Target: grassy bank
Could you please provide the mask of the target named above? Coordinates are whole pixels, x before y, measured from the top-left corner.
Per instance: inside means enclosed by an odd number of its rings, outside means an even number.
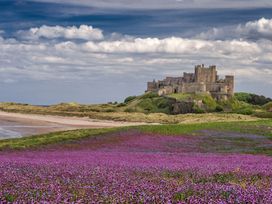
[[[0,140],[0,150],[12,150],[27,149],[40,147],[49,145],[53,144],[57,144],[72,143],[83,139],[101,135],[118,131],[120,131],[126,128],[107,128],[103,129],[86,129],[67,131],[58,132],[40,135],[38,136],[33,136],[15,139]]]
[[[144,126],[138,127],[141,131],[150,133],[154,133],[166,135],[181,135],[185,134],[190,135],[195,132],[201,130],[211,130],[226,131],[230,131],[242,133],[254,134],[266,136],[271,138],[272,140],[272,120],[261,120],[259,121],[242,121],[238,123],[236,122],[217,122],[203,123],[187,124],[171,125],[151,126],[153,125],[148,126]]]

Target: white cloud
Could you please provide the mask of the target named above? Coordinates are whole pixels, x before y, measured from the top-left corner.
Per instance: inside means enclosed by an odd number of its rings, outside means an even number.
[[[19,31],[18,34],[25,39],[36,39],[42,38],[53,39],[57,38],[72,39],[93,40],[102,40],[103,38],[103,34],[102,30],[91,27],[93,26],[82,25],[79,27],[72,26],[67,27],[57,26],[47,26],[45,25],[38,28],[31,28],[30,30],[26,31]]]
[[[245,53],[256,53],[261,52],[257,43],[237,40],[225,41],[218,41],[202,40],[181,38],[175,37],[170,38],[159,39],[157,38],[136,38],[132,40],[113,41],[93,42],[88,42],[81,45],[81,49],[90,52],[115,53],[158,53],[177,54],[212,53],[226,55],[240,54],[241,52]],[[61,49],[77,49],[76,43],[66,42],[55,45]]]
[[[86,81],[106,76],[113,77],[120,76],[124,78],[130,77],[141,78],[144,85],[147,78],[151,79],[156,76],[164,76],[169,74],[178,75],[185,71],[191,71],[195,64],[218,64],[220,73],[229,74],[235,73],[238,79],[246,82],[249,80],[263,83],[267,83],[271,77],[272,43],[268,40],[260,40],[256,41],[235,39],[225,40],[205,40],[176,37],[162,38],[138,38],[121,36],[117,39],[112,38],[95,41],[92,39],[86,42],[70,41],[66,39],[45,41],[38,38],[35,42],[32,39],[23,41],[11,39],[3,39],[0,43],[0,81],[7,79],[14,81],[27,80],[77,80]]]
[[[196,36],[197,38],[204,39],[208,39],[212,40],[219,39],[240,39],[238,38],[253,40],[265,39],[272,40],[272,19],[261,18],[261,19],[254,21],[247,22],[246,24],[242,24],[235,26],[231,26],[220,28],[214,28],[200,34]]]
[[[262,18],[260,20],[254,21],[249,22],[244,25],[239,25],[236,30],[236,32],[241,34],[250,38],[264,38],[271,39],[272,41],[272,19],[268,19]]]

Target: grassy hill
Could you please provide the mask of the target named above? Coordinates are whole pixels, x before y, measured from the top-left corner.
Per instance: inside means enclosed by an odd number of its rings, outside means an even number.
[[[95,119],[103,119],[120,121],[141,122],[175,123],[190,121],[200,122],[205,119],[212,121],[238,120],[242,118],[247,120],[251,117],[245,117],[241,115],[248,115],[263,118],[272,118],[272,114],[271,110],[272,106],[272,102],[269,102],[263,105],[258,105],[252,104],[245,100],[245,98],[240,96],[245,94],[236,94],[232,99],[225,101],[216,101],[208,94],[173,94],[166,96],[159,96],[154,93],[148,93],[138,96],[132,96],[128,97],[121,103],[114,102],[114,103],[92,105],[88,105],[73,103],[64,103],[43,107],[45,106],[35,106],[27,104],[9,103],[0,103],[0,110],[8,112],[15,112],[35,114],[43,114],[67,116],[89,117]],[[192,114],[195,113],[206,113],[206,115],[198,114]],[[184,115],[178,113],[193,113]]]

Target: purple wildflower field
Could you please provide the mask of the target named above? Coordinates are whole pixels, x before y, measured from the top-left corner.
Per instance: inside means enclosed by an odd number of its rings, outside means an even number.
[[[203,146],[204,137],[174,136],[164,136],[134,132],[124,132],[110,135],[92,138],[73,144],[57,146],[57,145],[37,150],[2,152],[0,158],[0,203],[12,202],[27,203],[161,203],[272,203],[272,158],[264,155],[253,155],[234,152],[220,153],[210,146]]]

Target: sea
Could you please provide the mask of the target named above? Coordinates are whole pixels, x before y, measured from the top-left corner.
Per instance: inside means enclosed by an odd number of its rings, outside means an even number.
[[[18,125],[17,126],[13,124],[14,125],[1,124],[1,120],[0,123],[0,140],[7,139],[18,138],[23,137],[24,133],[24,130],[20,131],[21,128],[22,130],[22,126]]]

